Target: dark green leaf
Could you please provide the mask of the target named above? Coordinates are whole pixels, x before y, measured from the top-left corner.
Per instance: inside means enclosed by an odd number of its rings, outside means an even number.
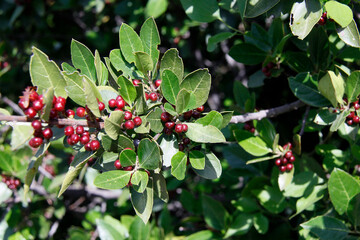
[[[239,5],[240,15],[244,18],[253,18],[258,16],[266,12],[276,5],[279,1],[280,0],[266,0],[252,1],[247,0],[243,1],[237,1],[240,2]]]
[[[349,231],[345,224],[341,221],[335,218],[326,216],[318,216],[314,218],[313,218],[306,222],[301,224],[300,226],[305,229],[309,230],[313,233],[318,237],[323,240],[343,239],[348,235]]]
[[[218,143],[225,142],[225,138],[219,129],[215,127],[210,125],[206,126],[201,125],[203,124],[193,123],[186,123],[188,127],[188,131],[185,133],[187,137],[191,139],[192,141],[200,143]]]
[[[250,99],[251,96],[250,95],[248,88],[247,88],[239,81],[234,81],[233,93],[237,104],[243,109],[245,109],[245,104],[248,99]]]
[[[352,198],[349,202],[347,210],[347,215],[349,219],[354,226],[360,226],[360,194],[358,194]]]
[[[330,109],[322,109],[324,110],[320,110],[318,114],[316,116],[314,120],[315,123],[319,125],[328,125],[334,122],[337,116],[336,114],[332,113]]]
[[[272,146],[275,139],[276,133],[275,127],[273,125],[267,118],[265,118],[261,120],[256,122],[256,129],[258,132],[261,138],[265,141],[268,146]]]
[[[211,152],[205,154],[205,168],[202,170],[200,170],[194,169],[195,172],[202,177],[208,179],[216,179],[220,177],[222,172],[222,169],[221,164],[218,158]]]
[[[144,51],[143,45],[141,40],[140,38],[134,30],[128,25],[124,23],[123,22],[120,28],[119,33],[120,48],[123,55],[127,62],[131,63],[135,62],[135,52],[140,52]]]
[[[72,39],[71,46],[71,57],[73,65],[76,69],[80,69],[81,73],[81,74],[85,75],[95,83],[97,79],[96,72],[96,70],[94,62],[94,56],[90,50],[83,44],[79,42],[74,39]]]
[[[317,185],[324,182],[324,180],[318,177],[315,173],[311,172],[302,172],[300,173],[295,175],[290,184],[286,187],[284,192],[283,193],[284,196],[289,197],[295,198],[299,198],[305,195],[309,195],[309,194],[314,188]]]
[[[216,49],[217,44],[228,39],[233,37],[234,35],[235,37],[235,33],[227,32],[222,32],[210,37],[208,40],[207,45],[207,51],[212,52]]]
[[[270,51],[272,47],[270,41],[267,31],[258,24],[256,23],[252,23],[251,26],[251,31],[245,33],[244,38],[246,43],[249,43],[254,45],[265,52],[269,52]]]
[[[260,213],[258,213],[254,215],[253,221],[255,229],[261,234],[265,234],[268,230],[269,226],[269,221],[267,217]]]
[[[148,139],[142,139],[138,147],[138,151],[139,163],[139,167],[146,169],[153,170],[159,167],[160,161],[160,151],[158,146],[155,142]]]
[[[265,58],[267,55],[267,53],[259,49],[255,46],[253,44],[245,43],[239,43],[241,44],[234,45],[230,50],[229,55],[236,61],[244,64],[251,65],[255,65],[261,63],[265,60]]]
[[[181,0],[181,3],[185,12],[192,20],[200,22],[211,22],[217,19],[220,19],[220,10],[218,6],[218,4],[216,0],[199,0],[195,1],[187,0]]]
[[[154,186],[154,192],[162,201],[167,202],[168,202],[169,197],[168,195],[166,183],[164,176],[160,173],[156,173],[152,174]]]
[[[304,72],[312,72],[314,67],[312,63],[310,58],[304,53],[303,52],[299,52],[287,51],[286,53],[285,51],[284,57],[286,62],[289,66],[291,68],[295,71],[299,73]]]
[[[328,67],[330,50],[328,36],[324,28],[314,28],[309,35],[309,50],[311,58],[314,64],[316,70],[320,70],[318,69],[324,70]]]
[[[185,153],[180,151],[179,150],[171,159],[171,174],[179,180],[183,180],[185,178],[185,174],[187,165],[187,157]]]
[[[237,215],[233,222],[231,224],[224,237],[224,238],[228,238],[234,235],[243,235],[247,233],[253,225],[253,215],[248,213],[239,213],[241,214]]]
[[[151,179],[149,179],[148,185],[143,193],[139,193],[132,188],[130,189],[131,197],[131,201],[133,206],[136,213],[142,220],[145,224],[147,223],[151,215],[153,206],[153,184]]]
[[[360,71],[353,71],[347,79],[346,82],[345,88],[345,92],[347,96],[349,102],[353,102],[356,101],[360,93]]]
[[[279,190],[276,189],[272,187],[266,185],[263,189],[256,189],[252,191],[255,196],[259,199],[261,205],[266,209],[271,212],[276,214],[282,212],[286,206],[285,198],[284,197]]]
[[[137,192],[142,193],[144,192],[148,183],[149,177],[146,171],[138,170],[133,174],[131,178],[131,182],[133,185],[133,187]]]
[[[209,230],[201,230],[203,231],[199,231],[188,236],[187,236],[186,240],[211,240],[215,239],[215,236],[213,232]]]
[[[114,171],[108,171],[101,174],[96,177],[94,181],[94,185],[99,188],[108,189],[119,189],[124,187],[129,183],[132,173],[132,171],[113,170]]]
[[[202,202],[203,214],[204,214],[205,222],[211,227],[217,230],[222,230],[224,229],[226,224],[226,220],[228,216],[228,213],[221,203],[205,195],[204,194],[201,198]]]
[[[257,203],[255,199],[248,197],[242,197],[238,199],[237,198],[236,203],[234,199],[232,202],[232,203],[239,211],[244,212],[255,212],[259,210],[260,208],[260,207]]]

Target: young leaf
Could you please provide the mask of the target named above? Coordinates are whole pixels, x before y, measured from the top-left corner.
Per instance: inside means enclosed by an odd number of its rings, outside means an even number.
[[[339,28],[337,29],[337,33],[341,40],[342,40],[347,44],[353,47],[360,48],[360,38],[359,31],[356,24],[355,20],[352,20],[352,21],[349,25],[344,28]]]
[[[159,141],[161,150],[162,148],[163,156],[162,155],[163,162],[163,166],[168,167],[172,166],[171,165],[171,159],[178,151],[178,144],[177,137],[173,134],[169,136],[164,134],[160,137]]]
[[[189,102],[191,101],[191,96],[190,92],[185,89],[183,89],[177,94],[176,101],[176,110],[177,114],[180,114],[189,110],[189,105],[193,105]],[[193,108],[192,106],[191,108]]]
[[[122,167],[133,166],[136,164],[136,155],[135,151],[134,151],[130,149],[126,149],[120,152],[119,159]]]
[[[337,103],[342,104],[342,100],[344,93],[344,81],[341,75],[337,75],[332,71],[328,71],[327,74],[320,79],[318,88],[322,95],[326,97],[332,104],[335,108],[339,104]]]
[[[160,151],[158,146],[156,142],[148,139],[142,139],[138,147],[138,151],[139,163],[139,167],[144,169],[153,170],[159,167],[160,161],[161,161],[160,156]]]
[[[196,120],[195,123],[198,123],[203,125],[204,126],[211,125],[219,129],[221,129],[222,123],[223,123],[223,119],[222,115],[218,112],[213,110],[213,111],[210,112],[205,116]]]
[[[119,89],[120,94],[123,98],[129,105],[132,105],[136,98],[137,94],[136,89],[132,82],[128,79],[123,76],[120,76],[117,80],[118,83],[120,87],[120,91]]]
[[[353,102],[356,101],[360,93],[360,71],[353,71],[347,79],[346,82],[345,88],[345,92],[349,102]]]
[[[155,17],[153,18],[148,18],[143,24],[140,30],[140,38],[143,44],[144,50],[144,52],[148,54],[151,58],[153,63],[153,65],[152,69],[154,69],[158,61],[160,53],[158,49],[158,45],[161,43],[159,34],[154,18],[156,18],[157,17],[153,15],[149,15]],[[150,2],[148,2],[147,9]],[[154,2],[158,2],[160,1],[156,1]]]
[[[220,177],[222,172],[222,169],[221,164],[218,158],[211,152],[205,154],[205,168],[202,170],[200,170],[194,169],[195,172],[202,177],[208,179],[216,179]]]
[[[191,139],[192,141],[200,143],[219,143],[227,141],[219,129],[215,127],[210,125],[206,126],[201,125],[203,124],[193,123],[186,123],[188,127],[188,131],[185,133],[187,137]]]
[[[193,150],[189,152],[189,159],[192,167],[199,170],[203,170],[205,167],[205,155],[201,151],[195,150]]]
[[[201,198],[203,212],[205,220],[205,221],[210,227],[215,229],[217,230],[221,230],[225,228],[226,222],[227,219],[229,214],[228,213],[224,207],[220,202],[215,200],[210,197],[203,195]]]
[[[181,3],[186,14],[193,20],[199,22],[211,22],[217,19],[221,19],[220,14],[220,10],[218,4],[216,0],[199,0],[195,1],[187,0],[181,0]]]
[[[185,153],[180,151],[179,151],[172,157],[171,162],[171,173],[175,178],[179,180],[183,180],[185,177],[186,169],[187,157]]]
[[[147,223],[151,215],[153,206],[153,197],[154,193],[153,188],[153,183],[151,179],[149,179],[148,185],[143,193],[139,193],[132,188],[130,189],[131,197],[131,201],[133,206],[136,213],[142,220],[145,224]]]
[[[140,52],[144,51],[143,45],[141,40],[140,38],[134,30],[128,25],[124,23],[122,23],[119,33],[120,48],[123,55],[127,62],[131,63],[135,62],[135,52]]]
[[[353,19],[353,15],[352,11],[350,7],[346,5],[336,1],[327,1],[324,6],[327,12],[327,16],[333,20],[337,23],[343,28],[347,26],[351,23]]]
[[[101,96],[93,82],[89,81],[84,76],[82,82],[83,83],[85,96],[87,106],[90,110],[96,117],[100,117],[101,115],[99,110],[98,101],[102,101],[102,100]]]
[[[135,64],[138,69],[145,75],[143,76],[148,76],[149,72],[150,70],[150,73],[153,69],[153,62],[151,56],[144,52],[135,52]]]
[[[94,185],[99,188],[106,189],[120,189],[124,187],[129,183],[132,173],[132,171],[112,170],[114,171],[111,171],[105,172],[97,176],[94,181]]]
[[[71,46],[71,57],[73,65],[76,69],[80,69],[81,73],[81,74],[85,75],[95,83],[97,79],[96,72],[94,55],[92,53],[85,45],[79,42],[74,39],[72,39]]]
[[[109,137],[115,140],[117,139],[121,130],[121,124],[123,121],[124,117],[124,113],[121,111],[113,111],[108,118],[105,119],[104,124],[105,131]]]
[[[165,69],[166,70],[162,71],[161,77],[162,81],[161,84],[161,88],[164,98],[170,103],[175,105],[176,103],[177,97],[180,90],[180,85],[179,80],[177,76],[171,70]]]
[[[66,83],[63,77],[59,68],[54,61],[50,61],[47,55],[38,49],[34,47],[32,49],[33,54],[30,60],[30,75],[33,86],[37,86],[37,92],[43,92],[43,90],[46,90],[53,86],[56,97],[57,96],[61,96],[65,98],[68,96],[65,90]]]
[[[179,53],[177,49],[172,48],[172,49],[167,50],[164,54],[161,60],[160,69],[160,76],[162,76],[163,71],[167,69],[172,71],[177,77],[180,82],[180,84],[183,79],[184,69],[183,60],[179,57]]]
[[[160,118],[162,113],[162,110],[159,108],[155,108],[146,118],[146,122],[147,120],[150,124],[150,127],[152,131],[156,133],[160,133],[163,129],[164,128]]]
[[[309,230],[314,234],[321,239],[325,240],[338,239],[344,239],[348,234],[350,232],[346,225],[340,220],[336,218],[325,216],[318,216],[314,218],[313,218],[308,221],[301,224],[299,225],[303,228]]]
[[[300,2],[295,2],[291,10],[291,16],[290,27],[293,34],[302,40],[307,36],[318,21],[322,14],[321,3],[317,0],[303,0]]]
[[[240,130],[236,129],[238,130],[234,130],[234,135],[239,145],[245,150],[249,153],[255,156],[262,156],[268,153],[272,152],[272,151],[260,137],[256,136],[249,132],[244,130]]]
[[[342,170],[337,168],[335,168],[332,172],[329,180],[328,187],[330,198],[333,204],[336,211],[341,215],[346,212],[349,203],[352,198],[356,195],[360,193],[360,182],[354,178],[349,174]]]

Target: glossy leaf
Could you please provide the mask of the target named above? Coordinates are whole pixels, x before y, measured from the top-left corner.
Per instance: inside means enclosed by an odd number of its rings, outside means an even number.
[[[161,60],[160,69],[160,76],[162,76],[163,71],[167,69],[171,71],[177,76],[181,84],[182,79],[183,81],[184,67],[183,62],[181,57],[179,55],[178,49],[172,48],[165,52]]]
[[[246,0],[244,1],[238,1],[240,14],[243,18],[253,18],[258,16],[266,12],[275,6],[280,0],[266,0],[252,1]]]
[[[179,180],[183,180],[185,177],[187,162],[187,157],[185,153],[180,151],[179,150],[171,159],[171,173],[175,178]]]
[[[132,171],[112,170],[114,171],[108,171],[101,174],[96,177],[94,181],[94,185],[99,188],[106,189],[119,189],[125,187],[129,182],[131,177]]]
[[[120,162],[122,167],[133,166],[136,164],[136,155],[135,151],[129,149],[125,149],[120,153],[119,158]]]
[[[217,201],[212,198],[205,195],[204,194],[201,198],[204,217],[205,218],[205,222],[211,227],[217,230],[221,230],[225,228],[226,222],[227,216],[228,218],[228,213],[221,203]]]
[[[135,62],[135,52],[140,52],[144,51],[144,50],[142,42],[140,38],[134,30],[128,25],[124,23],[123,22],[120,28],[119,33],[120,48],[123,55],[127,62],[131,63]]]
[[[222,32],[210,37],[208,40],[207,45],[207,51],[209,52],[213,52],[216,48],[217,44],[228,39],[233,37],[234,35],[235,37],[235,33],[227,32]]]
[[[148,139],[142,139],[139,144],[137,154],[138,152],[139,162],[139,167],[144,169],[153,170],[159,167],[160,161],[160,151],[158,146],[156,142]]]
[[[311,172],[302,172],[300,173],[295,175],[293,178],[291,183],[285,187],[285,192],[284,190],[283,195],[286,197],[299,198],[305,196],[303,195],[308,195],[311,193],[315,186],[324,182],[324,180],[317,176],[315,173]]]
[[[192,167],[199,170],[203,170],[205,167],[205,155],[201,151],[195,150],[193,150],[189,152],[189,160],[190,162]]]
[[[350,7],[346,5],[336,1],[327,1],[324,6],[327,12],[327,16],[333,20],[337,23],[343,28],[347,26],[351,23],[353,19],[353,15],[352,11]]]
[[[135,52],[135,65],[146,77],[149,73],[150,70],[150,73],[153,69],[153,61],[150,55],[144,52]]]
[[[315,117],[314,122],[319,125],[328,125],[334,122],[337,116],[334,112],[333,114],[330,109],[323,109],[322,111],[321,109]]]
[[[218,4],[216,0],[199,0],[195,1],[187,0],[181,0],[181,3],[185,12],[192,20],[200,22],[211,22],[217,19],[220,19],[220,10],[218,6]]]
[[[335,168],[332,172],[329,179],[328,187],[330,198],[333,204],[336,211],[341,215],[346,212],[349,203],[351,199],[355,196],[360,193],[360,182],[354,178],[349,174],[342,170],[337,168]]]
[[[142,220],[145,224],[147,223],[151,215],[153,206],[153,197],[154,193],[153,188],[153,183],[151,179],[149,179],[148,185],[143,193],[139,193],[132,188],[130,189],[131,197],[131,201],[133,206],[136,213]]]
[[[188,131],[185,133],[187,137],[191,139],[192,141],[200,143],[218,143],[225,142],[225,138],[219,129],[215,127],[210,125],[206,126],[201,125],[203,124],[193,123],[186,123],[188,127]]]
[[[253,215],[248,213],[240,213],[240,214],[236,216],[236,217],[231,224],[224,237],[224,238],[228,238],[234,235],[243,235],[247,233],[253,225]]]
[[[353,71],[347,79],[346,82],[345,88],[345,92],[347,96],[349,102],[353,102],[356,101],[360,93],[360,71]]]
[[[342,104],[342,100],[344,93],[344,81],[341,75],[337,75],[333,72],[332,71],[328,71],[326,75],[321,78],[319,82],[318,88],[322,95],[326,97],[332,104],[335,108],[339,104],[337,103]]]
[[[177,97],[180,90],[180,83],[178,78],[175,73],[170,70],[166,69],[162,71],[161,78],[162,79],[161,86],[162,93],[165,99],[170,103],[174,105],[176,104]]]
[[[211,125],[216,127],[220,130],[223,122],[223,118],[221,114],[219,112],[215,111],[211,111],[205,116],[196,120],[195,123],[198,123],[203,125],[204,126]]]
[[[272,152],[272,151],[260,137],[256,136],[249,132],[244,130],[234,130],[234,134],[237,141],[240,146],[246,151],[251,154],[255,156],[262,156],[268,153]]]
[[[284,209],[286,205],[285,199],[284,197],[279,190],[276,189],[267,185],[262,188],[264,189],[256,189],[252,191],[254,195],[258,198],[261,205],[266,209],[271,212],[276,214],[282,212]]]
[[[266,59],[267,53],[261,50],[252,44],[246,43],[239,43],[241,44],[234,45],[230,50],[229,55],[236,61],[244,64],[251,65],[255,65],[261,63]]]
[[[85,45],[74,39],[72,39],[71,46],[71,57],[73,65],[76,69],[80,69],[81,73],[81,74],[85,75],[95,83],[97,80],[94,56],[90,50]]]
[[[268,231],[269,225],[269,221],[267,217],[260,213],[258,213],[254,215],[253,219],[253,223],[255,228],[260,234],[264,234]]]
[[[125,102],[131,105],[132,105],[136,98],[137,94],[136,89],[132,82],[128,79],[123,76],[120,76],[117,80],[118,83],[120,87],[119,91],[121,95]]]
[[[265,118],[263,120],[257,121],[255,127],[259,134],[262,139],[266,142],[267,146],[272,146],[273,143],[275,139],[276,133],[275,127],[273,125],[270,121],[269,119]]]
[[[318,216],[314,218],[313,218],[306,222],[301,224],[300,226],[305,229],[309,230],[314,234],[321,239],[326,240],[339,239],[343,239],[348,235],[349,231],[345,224],[340,220],[332,217],[326,216]]]
[[[148,15],[153,17],[147,19],[143,24],[140,31],[140,40],[141,38],[143,44],[144,50],[151,58],[153,63],[153,70],[156,65],[159,59],[159,55],[160,53],[158,49],[158,45],[161,43],[159,34],[154,18],[156,18],[156,15],[152,14]],[[146,9],[153,8],[157,13],[161,12],[159,8],[155,8],[154,3],[157,7],[158,3],[161,6],[165,7],[165,2],[167,6],[167,0],[152,0],[147,3]]]
[[[356,48],[360,48],[360,38],[359,31],[357,27],[356,23],[353,19],[352,21],[349,25],[344,28],[341,28],[337,29],[337,33],[341,40],[342,40],[347,44],[351,46]]]
[[[218,158],[211,152],[205,154],[205,168],[202,170],[200,170],[194,169],[195,172],[202,177],[208,179],[216,179],[220,177],[222,172],[222,169],[221,164]]]
[[[65,90],[66,83],[63,77],[59,68],[54,61],[50,60],[47,55],[35,47],[33,47],[32,50],[33,54],[30,60],[30,70],[29,68],[30,73],[31,81],[34,86],[37,86],[37,91],[42,92],[52,87],[54,88],[55,95],[58,96],[67,97],[67,94]]]
[[[294,167],[290,172],[286,172],[279,174],[278,181],[278,183],[280,191],[283,191],[292,181],[294,173]]]
[[[124,113],[121,111],[113,111],[108,118],[105,118],[104,125],[105,131],[110,138],[114,140],[116,140],[118,137],[121,130],[121,124],[123,121],[124,117]]]

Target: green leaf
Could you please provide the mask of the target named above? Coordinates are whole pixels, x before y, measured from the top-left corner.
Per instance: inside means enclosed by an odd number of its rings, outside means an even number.
[[[64,71],[68,74],[70,74],[78,70],[75,69],[77,68],[75,68],[69,64],[65,62],[64,61],[61,65],[63,71]]]
[[[144,86],[141,82],[138,86],[135,87],[136,91],[136,96],[137,96],[135,101],[135,105],[136,113],[139,115],[141,115],[145,113],[147,109],[146,100],[145,95]]]
[[[95,51],[95,56],[94,63],[96,71],[97,79],[97,84],[100,85],[104,86],[106,83],[108,79],[108,72],[106,67],[104,63],[101,61],[100,56],[98,50]]]
[[[218,230],[222,230],[224,229],[226,225],[226,221],[229,214],[220,202],[215,200],[210,197],[203,195],[201,198],[202,202],[203,216],[204,214],[205,221],[210,227],[215,229]]]
[[[333,204],[336,211],[341,215],[346,212],[350,200],[355,196],[360,193],[360,182],[354,178],[349,174],[341,169],[335,168],[332,172],[329,179],[328,187],[330,198]]]
[[[96,222],[97,230],[99,234],[100,239],[115,240],[121,240],[125,239],[121,232],[118,231],[115,227],[103,220],[99,218],[95,220],[97,221]]]
[[[267,118],[264,118],[263,120],[257,121],[255,126],[261,138],[265,141],[268,146],[272,146],[275,139],[276,133],[275,127],[273,125]]]
[[[253,223],[255,228],[258,232],[258,233],[263,234],[267,233],[269,226],[269,221],[267,217],[260,213],[258,213],[254,215],[253,219]]]
[[[360,194],[358,194],[352,198],[349,202],[347,210],[347,215],[351,223],[356,227],[356,226],[360,226]]]
[[[322,111],[321,109],[315,117],[314,122],[315,123],[319,125],[329,125],[334,122],[337,116],[336,114],[332,113],[330,109],[323,109]]]
[[[66,86],[65,89],[69,97],[76,103],[81,106],[85,106],[86,102],[85,93],[83,85],[83,80],[84,76],[80,76],[79,72],[76,71],[70,74],[63,72],[63,76],[66,82]]]
[[[57,96],[61,96],[65,98],[68,96],[65,90],[66,83],[63,77],[59,68],[53,60],[49,60],[48,56],[37,48],[33,47],[32,50],[33,54],[30,60],[30,75],[33,86],[37,86],[37,92],[41,92],[45,91],[53,86],[56,97]]]
[[[166,69],[162,71],[161,76],[162,81],[161,83],[161,87],[162,93],[165,99],[170,103],[174,105],[176,104],[177,97],[180,90],[180,83],[178,78],[177,75],[170,70],[168,69]]]
[[[113,111],[108,118],[105,118],[104,125],[105,131],[108,135],[108,136],[114,140],[116,140],[121,130],[121,124],[123,121],[124,117],[124,113],[121,111]]]
[[[278,181],[278,183],[280,191],[282,191],[287,188],[287,187],[292,181],[294,173],[294,167],[290,172],[286,172],[279,174]]]
[[[85,75],[95,83],[97,79],[96,72],[94,55],[92,53],[85,45],[79,42],[74,39],[72,39],[71,46],[71,58],[73,65],[76,69],[80,69],[81,73],[81,74]]]
[[[142,168],[150,170],[154,170],[159,167],[160,161],[160,151],[158,146],[156,142],[148,139],[142,139],[138,147],[138,151],[139,163],[139,167]]]
[[[344,93],[344,81],[341,75],[337,75],[332,71],[327,71],[327,74],[320,79],[318,88],[322,95],[326,97],[332,104],[335,108],[339,104],[337,103],[342,104],[342,100]]]
[[[209,230],[201,230],[203,231],[199,231],[188,236],[187,236],[185,240],[211,240],[215,239],[215,236],[213,232]]]
[[[131,239],[142,240],[148,240],[150,235],[152,236],[153,234],[153,232],[151,232],[152,228],[152,225],[150,224],[145,224],[141,218],[137,217],[135,217],[131,224],[129,228],[129,235]]]
[[[133,166],[136,164],[136,155],[135,151],[128,149],[122,150],[119,156],[119,159],[122,167]]]
[[[142,41],[144,48],[144,52],[146,52],[151,57],[153,64],[153,69],[155,68],[159,59],[159,55],[160,53],[158,49],[158,45],[161,43],[159,33],[155,22],[154,19],[156,16],[152,15],[154,18],[152,18],[153,17],[147,19],[142,26],[140,32],[140,38]],[[167,0],[150,0],[147,5],[146,8],[148,8],[148,5],[153,6],[150,2],[154,3],[155,1],[158,5],[158,3],[162,3],[162,7],[165,1],[167,4]],[[159,8],[157,8],[156,11],[159,11]]]
[[[176,100],[176,110],[177,114],[180,114],[189,110],[189,105],[191,105],[190,100],[191,102],[191,96],[190,92],[185,89],[182,89],[178,94]]]
[[[222,118],[223,116],[223,121],[221,126],[220,129],[226,128],[225,127],[229,124],[231,120],[233,115],[233,111],[223,111],[222,113],[221,111]]]
[[[173,134],[169,136],[164,134],[160,137],[159,142],[161,144],[159,144],[163,154],[162,158],[163,160],[163,166],[168,167],[172,166],[171,165],[171,159],[178,151],[178,144],[177,137]]]
[[[234,97],[236,101],[237,105],[239,105],[243,110],[245,109],[245,105],[248,100],[249,99],[251,98],[250,93],[247,87],[246,87],[239,81],[234,81],[233,91]]]
[[[271,51],[272,47],[270,41],[269,35],[267,31],[257,23],[252,23],[251,26],[251,31],[245,33],[244,38],[246,43],[249,43],[254,45],[265,52],[267,52]]]
[[[253,225],[253,215],[248,213],[239,213],[241,214],[237,215],[233,222],[231,224],[224,237],[224,238],[228,238],[234,235],[243,235],[247,233]]]
[[[162,201],[167,202],[168,202],[169,196],[167,190],[166,182],[164,176],[160,173],[156,173],[152,174],[152,175],[154,187],[154,191],[155,193]]]
[[[162,113],[162,110],[159,108],[155,108],[146,118],[146,122],[147,120],[150,124],[150,127],[153,132],[158,133],[162,132],[163,128],[164,128],[160,118]]]
[[[149,0],[146,5],[145,10],[145,15],[148,17],[158,18],[160,16],[164,13],[166,12],[168,5],[168,1],[166,0]]]
[[[244,130],[242,130],[236,129],[238,130],[234,130],[234,135],[239,145],[246,151],[251,154],[255,156],[262,156],[268,153],[272,152],[272,151],[260,137],[256,136],[249,132]]]
[[[289,84],[289,86],[295,96],[305,103],[311,106],[318,107],[328,106],[329,105],[329,101],[325,98],[321,94],[317,88],[317,83],[314,78],[309,74],[311,73],[300,73],[295,76],[297,77],[292,77],[288,78]]]
[[[302,172],[300,173],[295,175],[293,178],[291,183],[285,187],[285,192],[284,190],[283,195],[286,197],[299,198],[305,195],[309,195],[313,190],[316,185],[325,182],[314,173],[312,172]]]
[[[359,31],[356,24],[355,20],[352,20],[352,21],[349,25],[344,28],[341,28],[337,29],[337,33],[341,40],[343,41],[348,45],[352,46],[353,47],[360,48],[360,40]]]
[[[2,204],[6,201],[12,196],[13,192],[13,191],[9,189],[5,183],[1,182],[0,183],[0,190],[2,194],[0,196],[0,204]]]
[[[117,80],[118,83],[120,87],[119,91],[121,96],[122,96],[126,103],[127,103],[130,105],[132,105],[136,98],[137,94],[136,89],[132,82],[128,79],[123,76],[120,76]]]
[[[132,171],[112,170],[114,171],[108,171],[101,174],[96,177],[94,181],[94,185],[99,188],[106,189],[120,189],[124,187],[129,183],[132,173]]]
[[[148,76],[150,70],[150,73],[153,69],[153,64],[154,66],[152,59],[150,55],[144,52],[135,52],[135,66],[145,75],[143,76]]]
[[[262,189],[256,189],[251,192],[259,199],[261,205],[266,209],[272,213],[277,214],[283,211],[286,206],[285,198],[284,197],[279,190],[276,189],[267,185]]]
[[[113,87],[107,86],[98,86],[97,88],[102,98],[102,101],[105,105],[108,110],[109,113],[110,111],[110,109],[108,105],[108,101],[111,99],[116,99],[117,95],[118,97],[118,93]]]
[[[356,101],[360,93],[360,71],[353,71],[347,79],[346,82],[345,88],[345,92],[349,102],[353,102]]]
[[[295,71],[299,73],[304,72],[312,72],[314,71],[314,67],[310,58],[308,57],[306,53],[302,52],[300,52],[286,51],[284,54],[285,61],[288,66]]]
[[[186,170],[187,164],[187,157],[185,153],[180,151],[179,150],[171,159],[171,174],[179,180],[183,180],[185,177]]]
[[[24,146],[29,139],[33,136],[34,130],[31,125],[19,125],[17,124],[12,127],[13,130],[11,136],[11,140],[10,145],[11,143],[11,149],[14,150],[19,149]]]
[[[128,25],[124,23],[122,23],[119,33],[120,48],[123,55],[127,62],[131,63],[135,62],[135,52],[140,52],[144,51],[143,45],[141,40],[140,38],[134,30]]]
[[[200,170],[194,169],[195,172],[202,177],[208,179],[216,179],[220,177],[222,172],[222,169],[221,164],[218,158],[211,152],[205,154],[205,168],[202,170]]]
[[[332,124],[330,128],[330,131],[333,132],[338,130],[342,124],[344,124],[346,117],[349,115],[350,111],[348,110],[346,110],[337,115],[335,120]]]
[[[235,61],[245,64],[250,65],[255,65],[261,63],[266,59],[267,53],[261,50],[252,44],[246,43],[241,43],[231,47],[229,54]]]
[[[327,17],[330,18],[340,25],[343,29],[351,23],[353,19],[353,15],[352,11],[350,7],[344,4],[340,3],[336,1],[327,1],[324,6],[327,12]]]
[[[203,126],[202,124],[194,123],[185,123],[188,127],[188,131],[185,133],[187,137],[191,139],[192,141],[200,143],[219,143],[227,141],[219,129],[215,127],[210,125],[208,126]]]
[[[133,142],[133,141],[126,136],[120,133],[117,139],[118,140],[113,140],[108,136],[106,135],[102,137],[102,145],[105,150],[113,152],[118,153],[125,149],[126,148],[135,149]]]
[[[246,0],[244,1],[237,1],[239,2],[239,6],[240,14],[242,18],[253,18],[258,16],[266,12],[275,6],[280,0],[266,0],[252,1]]]
[[[307,36],[318,21],[322,14],[321,3],[317,0],[302,0],[304,1],[294,3],[292,8],[290,17],[293,21],[290,21],[290,27],[293,34],[302,40]]]
[[[164,54],[161,60],[160,69],[160,76],[162,76],[163,71],[167,69],[171,71],[177,76],[179,81],[181,82],[183,80],[184,68],[183,62],[181,58],[177,49],[172,48],[172,49],[167,50]]]
[[[201,151],[195,150],[193,150],[189,152],[189,159],[192,167],[196,169],[203,170],[205,167],[205,155]]]
[[[44,94],[43,92],[43,102],[44,106],[42,111],[41,118],[42,119],[46,121],[50,120],[49,119],[50,113],[52,107],[52,103],[54,95],[54,90],[51,86]]]
[[[138,170],[133,174],[131,178],[131,182],[133,185],[133,187],[137,192],[142,193],[144,192],[148,183],[149,179],[148,173],[144,171],[140,170]]]
[[[247,165],[261,162],[270,160],[276,158],[280,157],[278,156],[280,155],[270,155],[272,156],[267,156],[253,159],[246,162]]]
[[[326,216],[318,216],[314,218],[313,218],[306,222],[299,225],[303,228],[309,230],[318,237],[323,240],[344,239],[348,234],[350,232],[346,226],[343,222],[335,218]]]
[[[314,64],[316,70],[326,70],[328,66],[329,62],[330,49],[329,44],[329,39],[327,33],[326,33],[324,28],[314,28],[309,35],[309,52],[312,60]]]
[[[60,190],[58,194],[58,197],[60,197],[72,183],[79,174],[90,158],[94,156],[96,152],[91,152],[85,151],[87,152],[78,152],[72,162],[67,173],[66,174],[64,179]]]
[[[145,224],[147,223],[151,215],[153,206],[153,193],[154,195],[153,188],[153,183],[151,179],[149,179],[149,182],[144,192],[143,193],[139,193],[132,188],[130,189],[131,197],[131,201],[133,206],[136,213],[142,220]]]
[[[220,10],[218,6],[218,4],[216,0],[199,0],[195,1],[187,0],[181,0],[181,3],[185,12],[189,17],[191,19],[195,21],[202,22],[211,22],[217,19],[220,19]]]
[[[83,82],[85,96],[86,104],[87,106],[90,110],[96,117],[100,117],[101,115],[100,111],[99,110],[98,101],[102,101],[102,98],[94,83],[90,81],[85,77],[83,77],[82,84]]]
[[[260,208],[260,207],[255,200],[251,197],[240,197],[240,198],[235,201],[236,200],[232,200],[232,205],[234,205],[239,211],[244,212],[255,212],[259,210]]]
[[[217,44],[228,39],[233,37],[234,35],[235,37],[235,33],[227,32],[222,32],[210,37],[208,40],[207,45],[207,51],[209,52],[213,52],[216,48]]]
[[[204,126],[212,125],[213,126],[219,129],[221,129],[222,123],[223,123],[223,119],[222,115],[218,112],[213,110],[214,111],[209,112],[205,117],[200,118],[194,122],[197,123],[201,124]]]
[[[137,77],[133,70],[135,69],[134,64],[131,64],[126,61],[120,49],[115,49],[110,52],[110,59],[111,63],[117,71],[121,71],[124,76],[128,78],[128,77],[135,78]],[[119,76],[114,76],[112,77],[116,80],[118,77]]]

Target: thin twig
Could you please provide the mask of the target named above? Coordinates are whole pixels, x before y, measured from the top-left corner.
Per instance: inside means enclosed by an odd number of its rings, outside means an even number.
[[[265,110],[262,110],[258,112],[248,113],[241,115],[233,116],[231,119],[230,123],[244,123],[253,120],[260,120],[264,118],[271,118],[287,112],[295,110],[305,105],[304,103],[299,100],[292,103],[277,107]]]
[[[20,115],[24,115],[23,110],[15,103],[11,100],[6,97],[2,97],[1,100],[12,108],[14,111],[15,112]]]
[[[306,121],[307,118],[309,113],[310,107],[311,106],[307,106],[306,109],[302,122],[302,126],[300,131],[299,134],[301,137],[303,134],[305,129]]]

